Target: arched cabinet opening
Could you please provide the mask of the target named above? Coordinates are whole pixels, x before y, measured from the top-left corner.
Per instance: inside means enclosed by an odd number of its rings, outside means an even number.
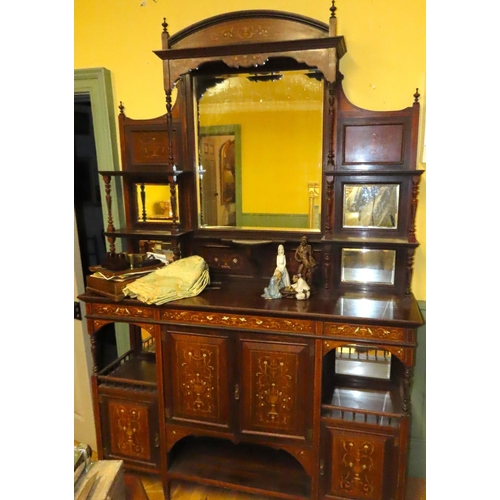
[[[399,427],[401,416],[406,415],[404,390],[405,370],[403,362],[386,346],[373,344],[345,343],[332,348],[323,356],[322,387],[322,417],[336,419],[351,423],[359,422],[392,427]]]
[[[210,484],[243,492],[250,491],[255,494],[270,495],[282,498],[309,498],[311,494],[311,479],[297,459],[290,453],[282,449],[245,442],[235,444],[229,440],[208,436],[197,436],[189,435],[176,442],[167,457],[168,467],[169,483],[181,480],[188,481],[197,480],[201,476]]]

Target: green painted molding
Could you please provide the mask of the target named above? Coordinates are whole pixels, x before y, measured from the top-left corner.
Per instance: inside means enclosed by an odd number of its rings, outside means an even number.
[[[417,336],[416,364],[414,370],[411,395],[412,407],[408,472],[409,476],[424,478],[426,477],[426,329],[425,324],[418,329]],[[423,317],[426,319],[426,301],[417,301]]]
[[[120,169],[118,150],[118,145],[114,102],[110,71],[105,68],[74,69],[74,94],[85,94],[90,97],[97,161],[99,171]],[[113,188],[112,205],[112,214],[114,226],[119,227],[124,225],[123,191],[120,179],[116,178],[111,181],[117,183]],[[108,226],[107,219],[108,215],[104,200],[106,199],[104,184],[100,181],[100,193],[103,206],[104,228]],[[121,240],[116,241],[117,251],[121,251]]]
[[[278,228],[303,229],[308,230],[309,219],[307,214],[295,214],[253,213],[242,213],[240,215],[240,224],[242,227],[263,228]]]
[[[87,69],[74,69],[74,95],[83,94],[90,97],[98,171],[120,170],[115,113],[111,76],[110,71],[105,68],[91,68]],[[125,222],[123,200],[123,189],[120,181],[113,187],[112,204],[111,211],[115,228],[124,226]],[[119,356],[124,353],[130,348],[127,325],[116,325],[115,330],[117,346]],[[108,215],[105,203],[106,196],[104,182],[99,182],[102,203],[104,228],[108,227]],[[122,251],[122,240],[116,239],[116,251]],[[120,179],[115,177],[112,182]]]

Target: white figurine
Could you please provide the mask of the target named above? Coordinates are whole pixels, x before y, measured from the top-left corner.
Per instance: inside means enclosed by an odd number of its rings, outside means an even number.
[[[298,275],[294,275],[293,278],[294,284],[291,285],[291,287],[296,293],[296,300],[307,300],[310,296],[310,288],[306,281],[302,278],[300,274]]]
[[[282,277],[279,286],[281,288],[285,287],[290,287],[291,284],[289,274],[286,267],[286,258],[284,250],[284,247],[281,243],[278,247],[278,253],[276,259],[276,270],[280,271]]]

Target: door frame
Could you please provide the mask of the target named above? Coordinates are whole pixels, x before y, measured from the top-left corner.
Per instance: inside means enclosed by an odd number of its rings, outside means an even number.
[[[117,132],[111,77],[110,71],[105,68],[74,69],[74,95],[81,94],[87,95],[90,99],[98,170],[119,170]],[[85,316],[85,305],[80,303],[82,314],[82,320],[75,320],[75,357],[77,350],[79,356],[84,355],[85,361],[81,366],[86,366],[86,380],[75,377],[75,388],[79,393],[75,395],[75,402],[78,402],[78,409],[83,415],[75,413],[75,434],[78,430],[86,439],[88,444],[95,445],[95,439],[88,427],[95,429],[93,410],[92,406],[90,377],[92,373],[92,362],[90,342]],[[85,292],[85,280],[82,272],[80,252],[75,226],[74,259],[74,279],[75,303],[77,300],[76,296]],[[112,200],[111,213],[115,224],[122,225],[124,217],[122,189],[122,185],[116,185],[114,191],[115,195]],[[118,350],[124,350],[127,346],[121,344],[129,342],[121,335],[116,335]],[[103,206],[103,217],[104,227],[107,228],[107,219],[109,215],[106,206]],[[106,195],[103,183],[100,183],[100,190],[101,200],[106,200]],[[117,251],[121,251],[121,242],[117,241]],[[76,428],[79,423],[85,426]]]
[[[111,73],[107,68],[74,69],[74,94],[87,94],[90,98],[98,171],[120,170],[119,161],[116,120],[116,115],[114,106]],[[111,213],[114,225],[119,227],[124,224],[123,189],[118,177],[116,179],[118,183],[114,187],[111,208]],[[106,200],[105,186],[100,182],[100,190],[101,200]],[[107,210],[103,203],[104,228],[107,228]],[[116,250],[121,252],[121,241],[117,240],[116,245]],[[81,294],[85,290],[82,285]]]

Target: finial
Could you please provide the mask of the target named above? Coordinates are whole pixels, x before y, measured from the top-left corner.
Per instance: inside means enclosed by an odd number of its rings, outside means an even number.
[[[335,18],[336,16],[335,17],[335,12],[337,9],[335,6],[335,0],[332,0],[332,5],[330,9],[329,9],[331,12],[331,18]]]
[[[418,88],[416,88],[416,93],[414,95],[414,103],[418,103],[418,102],[420,95],[418,91]]]
[[[166,18],[163,18],[163,24],[162,22],[163,32],[167,34],[168,37],[169,35],[169,34],[167,30],[168,25],[166,21]]]
[[[121,100],[119,106],[120,114],[124,114],[124,106]]]

